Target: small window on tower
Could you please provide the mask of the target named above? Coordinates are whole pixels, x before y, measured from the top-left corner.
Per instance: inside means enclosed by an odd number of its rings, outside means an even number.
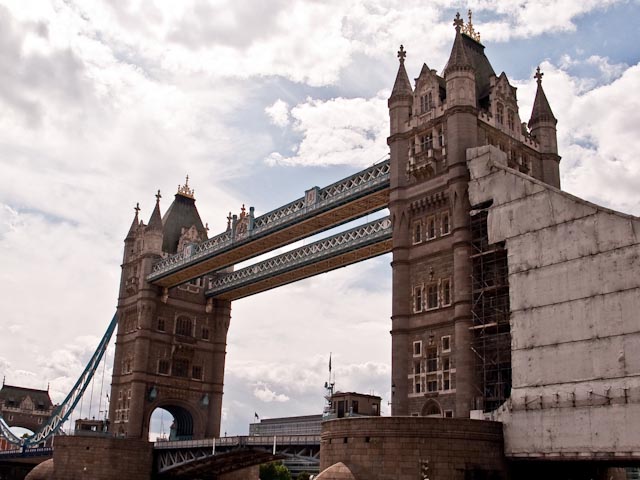
[[[168,375],[169,373],[170,365],[169,361],[164,359],[160,359],[158,362],[158,374],[163,375]]]
[[[430,240],[436,238],[436,221],[435,216],[432,216],[427,218],[427,222],[426,233],[427,240]]]
[[[414,313],[417,313],[422,312],[423,308],[423,287],[421,284],[420,286],[416,286],[414,287],[413,298],[413,309]]]
[[[198,380],[202,380],[202,367],[200,366],[193,366],[192,369],[192,378]]]
[[[441,286],[442,294],[442,306],[447,306],[451,305],[451,283],[450,279],[443,279],[442,282],[442,288]]]
[[[413,344],[413,356],[421,356],[422,352],[422,341],[414,341]]]
[[[209,328],[205,326],[202,327],[202,332],[201,336],[203,340],[208,340],[209,338]]]
[[[433,145],[433,138],[431,133],[426,134],[420,137],[421,143],[421,151],[424,152],[428,151],[428,150],[432,149]]]
[[[442,344],[442,350],[443,352],[447,352],[451,350],[451,338],[448,334],[447,336],[443,336],[441,340]]]
[[[414,375],[418,375],[421,374],[421,361],[419,360],[415,361],[414,362]]]
[[[446,211],[441,214],[441,235],[447,235],[450,233],[451,229],[450,220],[450,216],[448,211]]]
[[[504,123],[504,108],[502,104],[498,102],[496,109],[496,120],[498,124],[503,125]]]
[[[416,383],[415,381],[414,392],[415,393],[421,393],[421,384],[418,380]]]
[[[188,378],[189,372],[189,361],[185,359],[174,359],[172,367],[172,374],[177,377]]]
[[[509,130],[514,131],[515,131],[515,126],[514,113],[512,110],[508,110],[507,115],[507,121]]]
[[[427,347],[426,373],[432,373],[437,371],[437,349],[434,345],[433,347]]]
[[[417,244],[422,242],[422,221],[418,221],[414,223],[413,230],[413,244]]]
[[[166,327],[165,326],[165,319],[161,317],[158,317],[157,322],[157,329],[158,331],[162,331],[164,332]]]
[[[427,286],[427,310],[434,309],[438,307],[438,291],[437,284],[435,283]]]

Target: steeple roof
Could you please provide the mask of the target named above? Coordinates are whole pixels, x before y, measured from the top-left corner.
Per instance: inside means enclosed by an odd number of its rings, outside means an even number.
[[[176,193],[174,200],[162,219],[163,231],[164,232],[162,250],[171,254],[176,253],[179,241],[182,234],[182,229],[195,226],[202,238],[206,238],[207,234],[207,230],[203,224],[195,205],[194,191],[188,187],[188,182],[183,186],[179,186],[178,193]]]
[[[133,239],[137,230],[139,227],[139,221],[138,214],[140,210],[139,203],[137,203],[135,209],[134,207],[135,213],[135,215],[125,240]]]
[[[400,64],[390,98],[401,95],[412,95],[413,92],[409,78],[404,65],[404,60],[406,56],[406,52],[402,44],[398,52],[398,56]]]
[[[484,47],[480,42],[479,32],[478,34],[469,23],[465,26],[458,13],[453,23],[456,28],[456,35],[449,60],[444,70],[445,77],[447,72],[456,69],[469,69],[475,71],[476,85],[476,94],[478,99],[486,97],[489,93],[491,88],[490,84],[492,76],[495,76],[495,72],[484,52]]]
[[[458,13],[454,21],[454,25],[456,30],[456,34],[450,56],[444,71],[445,75],[450,71],[455,70],[464,70],[473,68],[473,66],[466,51],[461,30],[463,23]]]
[[[147,226],[147,231],[152,231],[150,230],[162,232],[163,228],[162,218],[160,211],[159,202],[161,197],[159,189],[156,195],[156,204],[153,211]]]
[[[530,128],[534,125],[543,122],[551,122],[555,125],[557,121],[552,111],[541,84],[543,73],[540,72],[540,68],[538,67],[534,76],[537,81],[537,89],[532,111],[532,114],[528,124]]]

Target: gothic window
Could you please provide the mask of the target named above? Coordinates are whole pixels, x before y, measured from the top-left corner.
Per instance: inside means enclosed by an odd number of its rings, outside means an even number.
[[[435,216],[427,217],[426,236],[427,240],[430,240],[436,238],[436,221]]]
[[[509,109],[507,112],[507,122],[509,130],[514,131],[515,131],[515,124],[514,117],[514,113],[513,111]]]
[[[423,355],[422,354],[422,341],[414,341],[413,344],[413,355],[414,357]]]
[[[177,318],[176,325],[176,332],[175,330],[176,335],[191,337],[193,336],[193,320],[187,317],[182,316]]]
[[[163,375],[169,375],[170,364],[169,361],[164,359],[160,359],[158,362],[158,374]]]
[[[413,296],[413,309],[414,313],[418,313],[422,311],[423,309],[423,287],[421,284],[420,286],[416,286],[414,287]]]
[[[172,367],[172,374],[177,377],[188,378],[189,374],[189,361],[185,359],[174,359]]]
[[[445,145],[444,129],[441,127],[438,131],[438,143],[440,147],[444,147]]]
[[[451,226],[450,223],[450,216],[448,211],[446,211],[441,214],[441,235],[446,235],[450,233]]]
[[[503,125],[504,123],[504,108],[502,104],[498,102],[496,110],[496,120],[499,125]]]
[[[422,242],[422,222],[417,220],[414,224],[413,229],[413,244],[417,244]]]
[[[451,284],[450,279],[443,279],[441,283],[442,299],[441,304],[442,306],[446,306],[451,305]]]
[[[427,286],[427,291],[426,306],[426,310],[438,308],[438,290],[437,285],[438,284],[434,283]]]
[[[426,373],[433,373],[437,371],[437,348],[434,346],[427,347]]]

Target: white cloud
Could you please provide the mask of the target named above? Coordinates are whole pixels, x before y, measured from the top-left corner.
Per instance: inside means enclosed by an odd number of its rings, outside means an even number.
[[[253,393],[254,396],[261,401],[266,403],[275,402],[286,402],[290,400],[290,398],[283,394],[277,394],[273,391],[265,384],[260,383],[254,388]]]
[[[270,106],[265,108],[265,111],[269,117],[272,123],[280,127],[286,127],[289,123],[289,105],[284,100],[278,99]]]
[[[280,152],[271,153],[265,160],[268,165],[307,166],[351,165],[360,167],[373,164],[385,158],[388,151],[386,140],[388,132],[388,113],[386,102],[389,92],[381,91],[376,97],[368,99],[360,98],[335,98],[326,101],[310,99],[292,108],[293,128],[303,136],[293,155],[285,156]]]

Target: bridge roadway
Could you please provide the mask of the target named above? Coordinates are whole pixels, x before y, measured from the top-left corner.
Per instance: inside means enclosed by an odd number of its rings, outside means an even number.
[[[323,188],[315,187],[307,191],[305,196],[277,209],[255,218],[250,218],[246,231],[241,233],[239,229],[234,228],[161,260],[155,264],[147,279],[154,284],[167,288],[178,285],[211,272],[218,271],[280,247],[348,222],[387,207],[389,199],[390,161],[386,160],[328,186]]]
[[[310,470],[317,471],[319,467],[320,435],[285,435],[283,436],[237,436],[212,439],[156,442],[154,446],[154,454],[158,476],[165,478],[215,478],[219,475],[240,469],[280,459],[295,460],[298,467],[294,474]]]
[[[392,235],[391,220],[388,216],[360,226],[266,260],[233,272],[219,274],[211,282],[206,296],[234,300],[264,291],[374,257],[391,251]]]

